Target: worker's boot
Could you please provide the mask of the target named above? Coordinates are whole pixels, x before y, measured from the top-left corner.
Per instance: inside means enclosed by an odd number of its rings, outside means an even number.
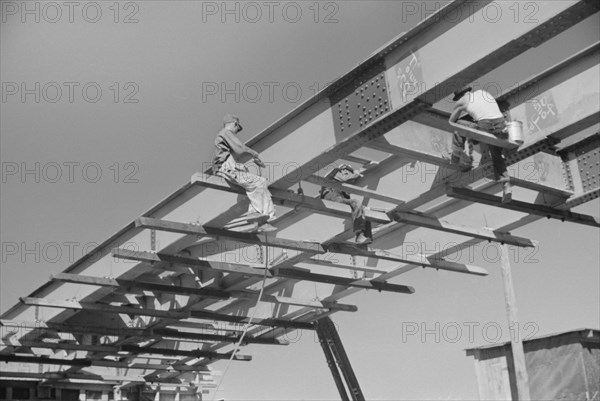
[[[360,232],[362,233],[357,234],[355,241],[357,245],[364,245],[371,244],[373,240],[370,238],[364,235],[364,233]]]
[[[465,172],[471,170],[473,167],[473,157],[463,152],[460,156],[460,159],[458,164],[461,172]]]
[[[462,150],[456,150],[449,154],[447,153],[442,155],[443,159],[450,162],[450,165],[458,166],[460,171],[465,172],[471,170],[473,166],[473,160],[472,156],[468,155]]]
[[[504,179],[503,184],[503,188],[502,203],[507,203],[512,201],[512,187],[509,181]]]

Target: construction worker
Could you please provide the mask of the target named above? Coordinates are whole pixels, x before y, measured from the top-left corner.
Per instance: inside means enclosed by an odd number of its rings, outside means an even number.
[[[371,223],[365,219],[364,207],[355,199],[351,199],[349,193],[329,187],[321,187],[320,195],[321,199],[333,201],[346,204],[350,206],[352,212],[353,224],[353,230],[356,236],[354,241],[358,244],[368,244],[372,243]],[[349,165],[345,164],[341,164],[330,172],[325,178],[332,179],[341,183],[349,183],[353,182],[362,176],[363,169],[356,171]]]
[[[460,123],[492,134],[501,139],[507,139],[506,119],[493,96],[489,92],[482,90],[473,91],[470,86],[464,89],[454,93],[453,99],[456,103],[449,120],[455,124],[463,114],[471,118],[473,123],[461,118]],[[502,202],[511,202],[512,194],[510,179],[500,147],[480,143],[482,158],[488,154],[492,160],[495,180],[503,183],[503,191]],[[455,134],[453,140],[452,147],[451,164],[461,165],[463,170],[469,169],[472,165],[472,149],[473,143],[460,136]],[[464,152],[465,141],[468,148],[465,161]]]
[[[257,152],[245,145],[237,138],[237,134],[242,131],[243,128],[237,116],[228,113],[223,120],[224,127],[217,135],[215,139],[216,154],[213,160],[213,174],[221,176],[231,183],[241,187],[245,190],[250,201],[249,209],[246,217],[268,216],[268,220],[271,221],[275,218],[275,210],[268,187],[268,181],[263,177],[250,173],[245,165],[241,163],[244,157],[250,156],[258,167],[265,167]]]

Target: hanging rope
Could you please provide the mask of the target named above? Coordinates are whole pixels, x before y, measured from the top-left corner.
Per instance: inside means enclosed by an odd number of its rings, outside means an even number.
[[[239,348],[247,332],[253,321],[259,304],[263,294],[267,277],[268,265],[268,249],[269,251],[268,242],[268,235],[269,234],[265,233],[265,267],[263,276],[261,286],[258,297],[254,306],[253,312],[250,318],[244,327],[242,334],[239,339],[235,345],[230,357],[224,370],[220,381],[216,388],[211,400],[214,401],[220,388],[220,387],[224,380],[227,372],[233,359]]]

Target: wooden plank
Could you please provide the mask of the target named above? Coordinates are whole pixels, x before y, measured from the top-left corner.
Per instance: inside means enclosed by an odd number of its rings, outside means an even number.
[[[26,305],[79,310],[85,310],[109,313],[118,314],[123,314],[149,316],[160,318],[175,319],[186,319],[190,317],[190,311],[177,311],[140,308],[125,306],[114,306],[105,304],[83,303],[76,301],[69,300],[65,301],[59,300],[48,300],[40,298],[28,297],[21,297],[21,302]]]
[[[527,401],[531,399],[530,395],[529,386],[528,375],[526,367],[525,356],[521,336],[519,330],[516,330],[516,336],[512,328],[516,328],[521,327],[518,320],[517,306],[511,270],[509,249],[507,245],[503,245],[501,255],[501,268],[506,310],[507,314],[511,345],[511,350],[513,358],[514,368],[516,378],[517,398],[519,400]]]
[[[121,352],[130,352],[136,354],[167,355],[176,356],[184,356],[200,358],[219,359],[229,359],[232,353],[221,353],[198,350],[185,350],[171,349],[152,347],[143,347],[127,344],[118,346],[106,345],[88,345],[62,342],[56,343],[37,341],[9,341],[0,341],[0,345],[17,348],[40,348],[56,350],[69,350],[76,351],[99,352],[111,354],[117,354]],[[240,360],[251,360],[250,356],[236,354],[233,359]]]
[[[51,276],[51,280],[79,284],[83,284],[99,286],[132,289],[137,289],[155,291],[178,294],[198,296],[203,296],[221,299],[228,299],[231,295],[225,291],[212,288],[195,288],[155,283],[143,282],[135,280],[128,280],[116,278],[97,277],[66,273],[59,273]]]
[[[474,266],[469,266],[451,262],[441,261],[430,262],[424,257],[417,258],[408,256],[403,258],[396,257],[391,260],[431,267],[438,269],[448,270],[479,275],[487,275],[487,270]],[[348,254],[360,254],[364,256],[374,257],[376,258],[381,256],[378,255],[383,255],[383,258],[389,257],[390,254],[383,251],[379,252],[369,252],[366,254],[361,251],[356,251],[357,248],[353,247],[349,248],[344,247],[345,252],[334,251],[340,253],[351,252]],[[144,218],[145,221],[140,221],[140,225],[148,228],[150,226],[154,228],[158,227],[159,224],[152,223],[151,225],[147,218]],[[176,226],[190,226],[192,225],[181,223],[175,223],[171,225],[172,229],[176,229],[180,230],[184,228]],[[156,254],[149,254],[145,256],[156,261],[163,260]],[[317,246],[324,252],[325,250],[320,243],[311,243],[313,244],[310,249],[312,252]],[[162,221],[161,225],[165,226],[167,222]],[[127,251],[127,252],[134,254],[137,252],[131,251]],[[269,241],[269,245],[273,241]]]
[[[279,205],[294,208],[299,206],[303,208],[310,209],[321,214],[334,216],[348,219],[352,218],[351,210],[347,205],[340,203],[302,195],[272,187],[269,187],[274,202]],[[192,178],[192,183],[210,188],[244,195],[245,193],[241,188],[233,187],[224,182],[221,178],[200,173],[196,173]],[[389,218],[384,213],[371,210],[365,208],[365,218],[376,223],[385,223],[389,222]],[[204,228],[208,231],[215,229],[205,225]],[[398,200],[396,198],[393,203],[398,204]],[[371,194],[368,190],[363,192]],[[360,186],[355,189],[359,190]]]
[[[317,253],[323,253],[325,252],[319,243],[306,241],[295,241],[286,239],[270,237],[267,240],[264,234],[237,233],[219,229],[190,224],[175,222],[145,217],[137,218],[135,223],[137,227],[192,235],[205,236],[216,236],[253,244],[259,244],[306,252]]]
[[[342,269],[354,271],[361,271],[371,273],[375,273],[379,274],[388,272],[390,270],[380,268],[365,266],[357,266],[346,264],[336,263],[328,260],[316,259],[309,258],[302,260],[302,263],[306,263],[310,264]]]
[[[573,195],[573,191],[553,187],[536,182],[531,181],[511,176],[510,181],[511,184],[519,187],[528,189],[542,193],[548,195],[566,198],[568,198]]]
[[[14,355],[0,354],[0,361],[7,362],[30,363],[42,364],[57,365],[77,366],[86,367],[92,366],[92,360],[87,359],[83,358],[77,359],[61,359],[44,357],[30,356],[18,356]]]
[[[262,277],[266,274],[268,278],[272,277],[268,271],[265,272],[264,266],[256,264],[250,264],[246,265],[208,260],[158,253],[139,251],[133,251],[126,249],[120,249],[118,248],[113,250],[113,256],[120,259],[126,259],[149,263],[160,263],[162,262],[194,267],[210,270],[214,270],[227,273],[240,274],[247,276],[253,276]]]
[[[280,269],[275,269],[275,275],[281,277],[325,283],[350,287],[354,287],[366,289],[372,289],[380,291],[384,291],[410,294],[414,293],[414,288],[410,286],[401,285],[371,280],[358,280],[350,278],[312,273],[304,269],[288,268],[284,268]]]
[[[222,359],[231,359],[241,361],[248,361],[252,360],[252,356],[234,353],[233,358],[231,352],[225,353],[220,353],[196,349],[198,350],[181,350],[147,346],[140,346],[125,344],[118,347],[123,351],[138,354],[149,354],[151,355],[156,354],[160,355],[183,356],[195,358]]]
[[[443,158],[440,155],[427,152],[421,150],[398,146],[390,143],[386,138],[382,137],[374,140],[366,144],[365,147],[380,151],[388,152],[401,157],[406,157],[423,162],[443,167],[451,172],[455,170],[459,172],[459,167],[450,163],[450,161]]]
[[[123,382],[146,383],[146,380],[142,377],[134,375],[124,375],[120,376],[114,375],[110,375],[72,372],[68,371],[51,371],[42,373],[18,372],[0,371],[0,377],[9,378],[16,378],[20,379],[27,378],[43,380],[64,380],[73,379],[93,381],[101,381],[105,383],[115,382],[115,384],[121,384],[119,382]],[[166,381],[159,380],[159,382],[164,382]],[[61,383],[62,386],[65,383]]]
[[[306,181],[322,186],[329,187],[352,194],[363,196],[367,198],[375,199],[390,203],[397,205],[403,204],[405,202],[392,196],[373,190],[346,183],[342,183],[329,179],[315,175],[307,177]]]
[[[362,165],[363,165],[369,162],[370,160],[357,156],[349,154],[343,157],[343,160],[350,162],[356,163]]]
[[[223,335],[192,332],[188,332],[167,328],[158,328],[150,330],[152,334],[159,335],[165,338],[181,339],[188,340],[212,341],[217,342],[235,343],[239,341],[241,337],[241,334],[231,335]],[[242,341],[246,344],[250,344],[281,345],[290,345],[287,341],[278,339],[265,337],[257,338],[250,336],[245,336]]]
[[[511,231],[540,219],[542,217],[535,215],[531,215],[524,217],[511,220],[496,230],[507,232]],[[458,201],[455,199],[450,198],[433,207],[428,209],[427,212],[439,216],[443,216],[456,210],[456,203],[465,201]],[[470,239],[431,256],[436,257],[443,257],[443,256],[477,244],[478,239]],[[568,201],[563,204],[558,203],[554,205],[560,209],[564,207],[569,208],[586,201],[590,199],[584,197],[582,198],[577,197],[576,203],[572,204]],[[412,226],[402,225],[395,226],[401,229],[393,234],[402,236],[412,229]],[[485,190],[493,187],[495,183],[487,182],[478,186],[477,189],[481,190]],[[390,278],[407,270],[405,267],[403,271],[395,272],[383,276]],[[542,144],[552,144],[552,141],[544,139],[537,141]],[[343,296],[347,296],[349,291],[345,291]],[[539,145],[533,144],[529,146],[537,147]],[[600,190],[596,195],[596,197],[600,194]]]
[[[105,360],[97,360],[85,358],[64,359],[34,356],[25,356],[0,354],[0,361],[7,362],[27,363],[70,366],[86,367],[97,366],[129,369],[152,370],[158,370],[165,371],[169,370],[193,372],[198,370],[202,367],[197,367],[185,365],[180,365],[137,363],[118,362]]]
[[[177,320],[191,318],[206,319],[239,323],[248,323],[251,318],[244,316],[232,316],[208,311],[194,310],[176,311],[117,306],[102,304],[82,303],[75,301],[48,300],[39,298],[23,297],[20,301],[26,305],[83,310],[89,310],[108,313],[150,316],[161,318]],[[271,319],[257,319],[253,320],[252,324],[256,325],[288,327],[293,328],[310,330],[314,329],[312,324],[278,319]]]
[[[55,280],[73,283],[115,287],[119,288],[123,287],[129,289],[133,288],[178,294],[207,296],[219,299],[239,298],[255,300],[258,294],[256,291],[234,291],[230,292],[208,288],[193,288],[153,283],[147,283],[129,280],[78,275],[63,273],[59,273],[52,276],[50,280]],[[325,303],[317,301],[307,300],[263,294],[261,301],[281,304],[285,304],[303,306],[311,306],[315,308],[328,309],[339,311],[347,311],[352,312],[357,311],[357,307],[353,305],[334,303]],[[269,277],[273,276],[269,272]]]
[[[313,300],[306,300],[276,295],[262,294],[261,301],[269,302],[279,304],[294,305],[298,306],[311,307],[317,309],[326,309],[338,311],[356,312],[358,309],[356,305],[341,304],[334,302],[325,302]],[[232,291],[232,297],[254,300],[256,300],[257,294],[253,292],[251,293],[243,291]]]
[[[228,335],[203,333],[198,330],[193,332],[179,331],[175,329],[167,328],[155,328],[143,329],[103,327],[91,326],[80,326],[68,325],[51,322],[43,322],[39,321],[30,327],[21,323],[8,320],[1,320],[0,325],[7,327],[13,327],[24,332],[28,330],[51,330],[59,333],[72,334],[76,333],[81,334],[92,334],[112,336],[141,337],[158,337],[164,339],[171,339],[179,341],[189,341],[193,342],[202,341],[209,341],[235,343],[239,341],[241,334]],[[255,338],[251,336],[244,336],[244,343],[270,344],[277,345],[288,345],[287,341],[267,337]]]
[[[117,348],[111,349],[111,346],[97,345],[89,345],[79,344],[72,342],[53,342],[31,341],[0,340],[0,346],[16,348],[39,348],[55,350],[83,351],[92,352],[112,352],[116,353],[121,350]]]
[[[501,197],[496,196],[463,188],[448,187],[447,192],[447,196],[489,205],[519,212],[547,217],[595,227],[600,227],[600,219],[594,216],[586,215],[537,204],[533,204],[515,200],[507,203],[502,203]]]
[[[227,315],[204,310],[194,310],[189,312],[192,318],[205,319],[231,322],[241,324],[246,324],[250,322],[250,317],[244,316],[239,316]],[[276,326],[299,329],[314,330],[314,325],[310,323],[272,318],[267,318],[263,319],[252,319],[252,325],[272,326]]]
[[[415,212],[405,212],[399,211],[391,213],[396,221],[408,224],[432,229],[447,232],[478,238],[495,242],[502,243],[523,247],[535,247],[537,243],[529,239],[485,228],[474,228],[450,223],[444,220],[426,214]]]
[[[368,248],[362,249],[354,245],[341,243],[333,243],[327,245],[329,251],[331,252],[368,257],[404,263],[419,266],[432,268],[482,276],[488,275],[488,271],[481,267],[446,261],[441,259],[430,258],[424,255],[401,255],[390,252],[386,250]]]
[[[385,138],[379,138],[365,145],[368,147],[380,151],[388,151],[400,156],[409,157],[424,162],[442,167],[450,172],[454,170],[459,171],[459,166],[450,164],[449,160],[445,159],[441,156],[420,150],[403,147],[389,143]],[[512,184],[520,187],[529,189],[551,195],[563,197],[567,198],[573,194],[573,192],[565,189],[557,188],[511,176],[510,179]],[[432,125],[432,115],[435,121],[438,112],[443,114],[443,112],[431,110],[416,117],[415,121],[428,125]],[[483,174],[480,173],[478,168],[477,172],[478,178],[483,178]],[[400,209],[407,206],[406,201],[403,204],[399,204]],[[524,149],[528,146],[524,144]],[[474,175],[473,173],[464,173]]]
[[[463,137],[498,147],[509,150],[515,149],[519,147],[519,144],[508,140],[504,140],[500,139],[494,135],[480,130],[476,129],[457,123],[451,122],[449,121],[448,123],[451,128],[451,133],[459,135]]]

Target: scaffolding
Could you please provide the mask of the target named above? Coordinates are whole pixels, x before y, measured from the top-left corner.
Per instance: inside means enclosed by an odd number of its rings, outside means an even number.
[[[1,315],[0,324],[13,331],[3,337],[0,361],[10,363],[0,376],[3,380],[28,379],[67,386],[76,379],[81,390],[112,392],[114,399],[151,399],[161,392],[170,392],[182,399],[199,399],[216,387],[210,364],[220,360],[251,361],[251,356],[237,352],[236,343],[286,346],[285,334],[295,330],[316,330],[342,399],[365,399],[329,316],[338,312],[356,312],[357,306],[338,302],[357,291],[370,290],[412,294],[415,288],[390,281],[418,267],[483,277],[489,273],[482,267],[447,260],[449,255],[484,241],[519,247],[536,247],[536,241],[511,234],[513,230],[543,218],[600,227],[599,217],[572,212],[571,208],[600,197],[600,135],[597,131],[564,145],[576,135],[598,126],[599,43],[586,48],[502,94],[497,100],[509,103],[511,118],[525,122],[525,143],[499,142],[488,134],[450,126],[448,113],[434,106],[459,89],[590,17],[597,17],[598,1],[548,2],[536,25],[507,21],[486,25],[477,12],[491,2],[455,0],[386,46],[248,142],[266,160],[278,161],[277,167],[269,170],[270,189],[278,211],[277,233],[254,233],[224,228],[248,208],[244,191],[205,171],[194,174],[190,181],[27,297]],[[513,202],[502,203],[490,163],[483,162],[469,172],[461,172],[445,158],[453,132],[508,148],[507,163],[515,189]],[[362,201],[373,227],[374,244],[361,248],[347,242],[355,235],[348,224],[352,214],[346,205],[320,199],[316,192],[323,185],[339,189]],[[441,50],[467,30],[480,32],[486,43],[458,57],[440,60]],[[341,163],[360,165],[376,160],[356,183],[344,184],[325,178],[330,170]],[[404,245],[412,238],[452,241],[454,246],[432,254],[408,251]],[[522,346],[517,340],[513,345],[520,399],[528,399],[527,377],[522,358]],[[509,262],[504,259],[502,266],[509,323],[517,319]],[[417,78],[418,90],[404,86],[407,74]],[[552,119],[538,110],[552,105]],[[24,365],[34,366],[25,373],[17,368]],[[37,319],[41,307],[46,320]]]

